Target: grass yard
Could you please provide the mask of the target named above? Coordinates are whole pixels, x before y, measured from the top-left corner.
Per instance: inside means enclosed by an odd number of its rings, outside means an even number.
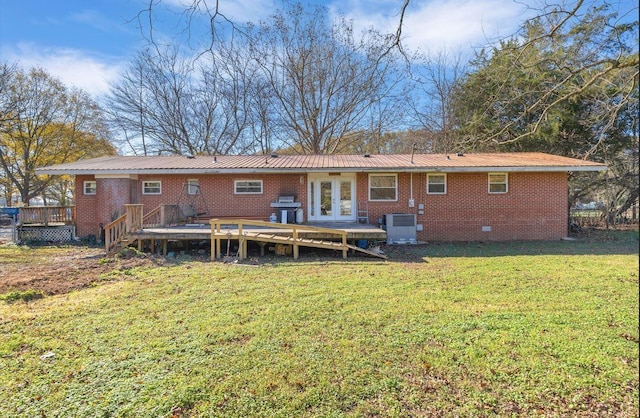
[[[268,258],[259,265],[235,265],[183,259],[171,264],[130,266],[101,273],[99,285],[30,301],[0,302],[0,416],[124,416],[128,417],[211,416],[267,417],[316,416],[595,416],[638,417],[638,304],[638,231],[621,231],[594,239],[542,243],[450,244],[392,248],[389,261],[305,257],[296,262],[286,258]],[[0,271],[7,263],[16,247],[0,247]],[[29,259],[38,260],[45,248],[31,248]]]

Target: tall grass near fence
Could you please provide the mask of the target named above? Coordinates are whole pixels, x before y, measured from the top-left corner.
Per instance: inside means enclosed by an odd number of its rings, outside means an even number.
[[[569,217],[570,225],[584,229],[587,228],[601,228],[624,229],[634,227],[637,229],[638,225],[638,216],[631,209],[607,223],[606,212],[602,210],[572,209]]]

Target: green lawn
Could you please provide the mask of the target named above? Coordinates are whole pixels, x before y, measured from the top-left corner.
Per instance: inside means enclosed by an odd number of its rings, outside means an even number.
[[[638,232],[618,232],[598,241],[568,241],[541,243],[446,244],[396,248],[388,261],[364,259],[273,258],[261,265],[235,265],[187,260],[163,267],[114,271],[97,287],[28,302],[0,303],[0,416],[242,416],[262,417],[319,416],[638,416]],[[34,247],[34,258],[42,250]]]

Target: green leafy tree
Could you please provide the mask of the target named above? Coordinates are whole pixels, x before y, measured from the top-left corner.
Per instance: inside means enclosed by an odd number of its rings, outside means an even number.
[[[568,8],[546,8],[537,17],[526,22],[520,37],[503,41],[489,52],[481,51],[473,62],[472,71],[457,87],[454,102],[456,124],[466,149],[501,151],[541,151],[604,162],[610,167],[609,173],[597,175],[576,175],[573,179],[571,200],[579,199],[582,195],[599,190],[600,197],[614,192],[608,207],[609,213],[615,214],[637,201],[638,191],[637,151],[638,139],[637,119],[638,115],[638,21],[630,22],[627,17],[637,15],[637,9],[622,20],[620,11],[615,11],[606,3],[589,3],[578,0]]]
[[[3,116],[0,122],[0,167],[5,184],[18,192],[23,202],[27,203],[36,196],[53,197],[49,188],[61,180],[52,176],[37,176],[34,169],[44,166],[69,162],[102,155],[115,154],[115,150],[108,140],[108,133],[103,123],[99,107],[87,94],[79,90],[69,89],[41,69],[34,68],[27,72],[17,69],[7,74],[6,87],[0,90],[0,103],[3,107],[0,112]]]

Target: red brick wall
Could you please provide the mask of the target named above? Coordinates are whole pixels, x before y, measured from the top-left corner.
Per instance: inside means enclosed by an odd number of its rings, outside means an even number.
[[[93,181],[95,180],[93,176],[77,175],[75,178],[75,190],[76,214],[76,236],[85,237],[90,234],[98,236],[99,232],[98,220],[96,216],[97,209],[98,195],[84,195],[84,181]]]
[[[411,192],[411,173],[398,173],[398,202],[368,202],[370,223],[377,224],[382,215],[389,213],[418,213],[419,204],[424,204],[424,215],[418,215],[418,223],[423,225],[424,231],[418,233],[418,240],[425,241],[533,240],[559,239],[566,236],[567,220],[567,173],[509,173],[508,194],[488,194],[488,173],[447,173],[447,193],[443,195],[426,194],[426,173],[413,173],[413,191],[414,207],[409,207]],[[137,180],[119,179],[97,179],[97,196],[83,196],[83,181],[94,179],[90,176],[76,176],[77,234],[81,236],[99,233],[99,223],[108,224],[115,210],[122,212],[125,203],[143,203],[145,213],[163,204],[189,203],[192,197],[185,193],[178,202],[183,185],[190,179],[199,179],[202,197],[194,200],[195,206],[205,205],[210,216],[267,217],[275,211],[269,204],[275,201],[279,195],[292,194],[302,203],[306,219],[308,213],[307,202],[307,176],[303,174],[278,174],[264,175],[217,174],[213,175],[141,175]],[[263,193],[255,195],[234,195],[234,180],[248,180],[263,179]],[[358,173],[356,177],[357,200],[368,201],[368,173]],[[142,195],[142,181],[162,181],[162,195]],[[492,231],[482,232],[482,226],[490,227]]]
[[[376,223],[385,213],[410,213],[417,214],[417,223],[423,225],[424,230],[418,233],[418,240],[427,241],[464,241],[501,240],[541,240],[560,239],[566,235],[567,229],[568,185],[566,173],[508,173],[508,192],[504,194],[488,194],[488,173],[447,173],[447,192],[443,195],[426,194],[426,173],[413,174],[413,197],[416,205],[412,208],[409,207],[410,189],[410,174],[398,174],[398,202],[369,202],[370,216],[371,223]],[[358,200],[365,200],[368,196],[368,175],[363,173],[358,175]],[[418,215],[419,204],[424,204],[424,215]],[[482,227],[490,227],[491,231],[483,232]]]
[[[398,189],[398,200],[386,202],[376,201],[368,201],[369,197],[369,175],[366,173],[358,173],[356,178],[357,186],[357,199],[360,201],[368,202],[369,212],[369,219],[371,224],[377,225],[379,220],[384,214],[397,213],[416,213],[415,208],[409,208],[408,203],[410,196],[411,189],[410,184],[411,174],[405,173],[397,173]],[[420,182],[419,177],[423,174],[413,174],[413,187],[414,197],[417,206],[416,192],[418,187],[424,187],[424,180]]]
[[[276,210],[270,207],[270,203],[275,202],[279,195],[295,195],[297,201],[301,201],[306,207],[306,176],[298,174],[277,174],[269,175],[218,174],[214,175],[157,176],[144,175],[139,177],[138,186],[140,197],[140,203],[144,204],[144,211],[150,211],[162,204],[174,205],[192,203],[199,209],[204,204],[210,216],[231,217],[262,217],[266,219]],[[234,180],[263,180],[263,194],[234,194]],[[142,181],[162,180],[162,195],[142,195]],[[195,198],[184,191],[182,197],[180,197],[183,186],[190,179],[199,179],[201,197]]]
[[[90,234],[99,236],[100,232],[100,224],[107,225],[116,217],[124,214],[124,205],[135,201],[133,192],[136,181],[128,179],[96,179],[92,176],[76,176],[75,192],[76,200],[76,234],[81,237],[85,237]],[[96,195],[84,195],[83,185],[85,181],[96,181]]]

